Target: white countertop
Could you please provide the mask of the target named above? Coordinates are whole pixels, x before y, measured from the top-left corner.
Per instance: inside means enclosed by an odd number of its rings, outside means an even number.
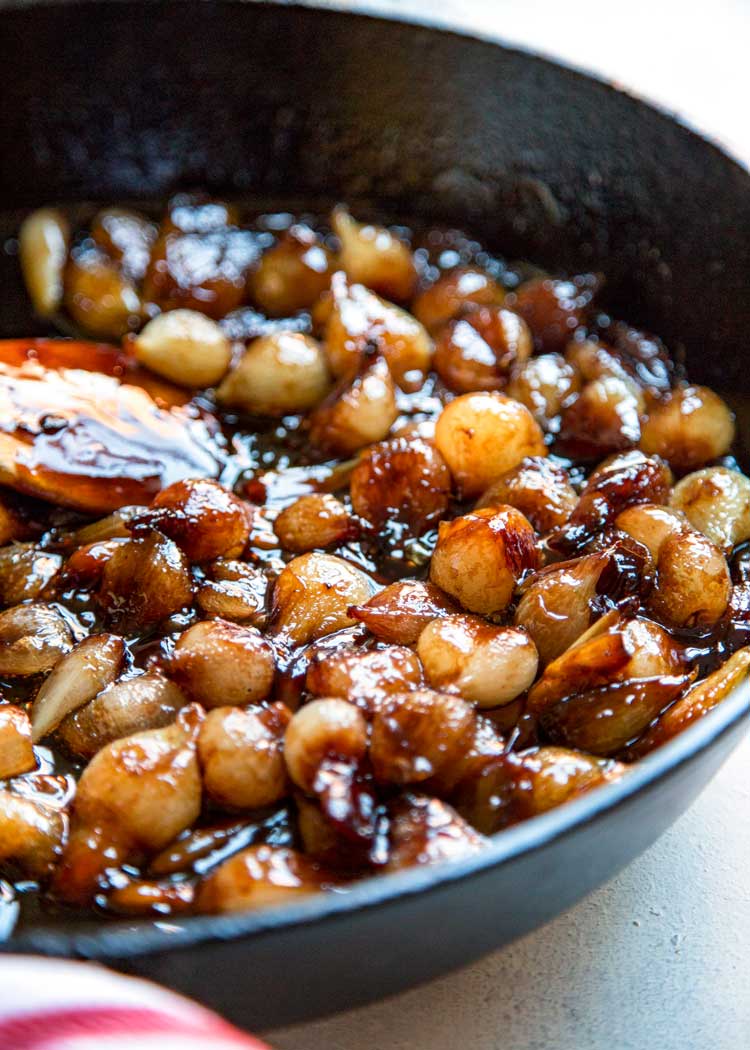
[[[653,847],[604,888],[544,928],[463,971],[375,1005],[312,1024],[269,1033],[268,1040],[280,1050],[734,1050],[750,1047],[750,738],[746,740],[690,811]],[[681,114],[749,163],[750,159],[750,64],[746,56],[750,33],[750,0],[716,0],[709,6],[667,0],[610,5],[594,0],[566,4],[538,0],[374,0],[370,3],[333,2],[328,6],[355,7],[426,17],[525,44],[606,75]]]

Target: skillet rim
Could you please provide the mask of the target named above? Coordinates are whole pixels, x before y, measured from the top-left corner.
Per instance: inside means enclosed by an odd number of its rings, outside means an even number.
[[[443,886],[466,880],[543,847],[606,815],[677,771],[712,746],[750,712],[750,677],[744,679],[718,706],[659,749],[641,759],[620,781],[602,786],[572,802],[497,833],[483,850],[467,857],[362,880],[343,893],[321,893],[301,902],[222,915],[178,917],[173,921],[144,918],[122,923],[83,921],[46,927],[41,925],[0,942],[0,953],[31,953],[112,962],[121,961],[284,930],[317,925],[392,902],[440,890]],[[219,0],[221,8],[250,3],[259,8],[316,11],[321,17],[366,21],[381,25],[396,24],[438,35],[479,42],[564,71],[575,78],[594,82],[608,91],[630,98],[635,105],[646,107],[693,138],[750,178],[750,164],[684,117],[628,87],[616,86],[604,76],[549,54],[469,27],[438,24],[413,12],[377,12],[368,0],[366,6],[353,12],[337,5],[321,7],[313,0]],[[0,0],[0,12],[67,7],[105,6],[102,0]],[[106,5],[135,2],[142,6],[162,4],[162,0],[106,0]],[[176,7],[182,0],[169,0]]]
[[[746,677],[719,705],[672,740],[640,760],[621,780],[599,787],[576,800],[497,833],[479,853],[434,865],[366,878],[341,894],[336,892],[316,894],[303,902],[219,915],[178,917],[172,922],[145,918],[114,925],[86,921],[66,929],[40,926],[0,943],[0,952],[31,952],[104,961],[125,960],[208,943],[228,941],[278,930],[318,924],[394,901],[439,890],[445,885],[465,880],[547,845],[585,825],[602,818],[692,760],[736,726],[743,716],[750,715],[750,677]]]
[[[627,97],[636,105],[645,106],[719,154],[745,174],[750,175],[750,158],[736,154],[732,146],[679,110],[675,110],[639,90],[634,84],[616,82],[604,74],[549,51],[536,49],[532,46],[471,26],[464,26],[451,22],[433,21],[428,13],[423,16],[414,11],[402,12],[397,9],[378,11],[377,0],[364,0],[356,10],[341,6],[346,0],[240,0],[217,0],[210,6],[223,7],[250,5],[267,9],[280,8],[313,12],[323,17],[356,20],[373,23],[394,24],[427,32],[496,47],[549,66],[560,68],[574,77],[595,82],[614,94]],[[0,18],[4,12],[91,6],[109,7],[134,3],[143,6],[175,6],[195,0],[0,0]]]

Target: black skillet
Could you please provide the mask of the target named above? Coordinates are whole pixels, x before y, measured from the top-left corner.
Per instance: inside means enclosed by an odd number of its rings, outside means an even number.
[[[452,222],[507,256],[525,256],[555,269],[599,269],[607,274],[607,304],[616,312],[661,334],[676,353],[685,353],[691,375],[733,397],[738,408],[750,388],[746,352],[750,318],[750,175],[676,121],[598,81],[524,53],[434,29],[286,4],[163,2],[6,4],[0,16],[3,80],[0,113],[0,205],[7,213],[51,201],[114,200],[164,195],[179,185],[312,204],[342,200],[404,216]],[[503,834],[480,857],[365,882],[347,895],[321,897],[282,910],[156,923],[62,925],[21,934],[7,947],[97,959],[182,990],[250,1027],[278,1025],[382,996],[456,967],[543,923],[607,879],[654,841],[706,784],[744,732],[750,692],[743,686],[716,711],[641,764],[625,780]],[[11,253],[0,257],[0,335],[34,332]]]

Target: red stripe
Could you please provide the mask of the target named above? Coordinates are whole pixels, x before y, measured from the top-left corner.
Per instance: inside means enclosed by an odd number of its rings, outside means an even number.
[[[158,1034],[205,1036],[215,1039],[228,1047],[233,1046],[250,1050],[269,1050],[266,1046],[253,1038],[244,1035],[221,1019],[210,1014],[199,1013],[189,1020],[148,1008],[114,1006],[58,1010],[30,1013],[0,1021],[0,1050],[41,1050],[54,1048],[58,1040],[79,1037],[91,1037],[97,1041],[110,1036]]]

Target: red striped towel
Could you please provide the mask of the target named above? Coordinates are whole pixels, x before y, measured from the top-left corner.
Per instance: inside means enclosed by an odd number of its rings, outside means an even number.
[[[244,1050],[269,1050],[261,1042],[240,1032],[212,1013],[183,998],[144,981],[117,975],[94,965],[23,956],[0,956],[0,1050]]]

